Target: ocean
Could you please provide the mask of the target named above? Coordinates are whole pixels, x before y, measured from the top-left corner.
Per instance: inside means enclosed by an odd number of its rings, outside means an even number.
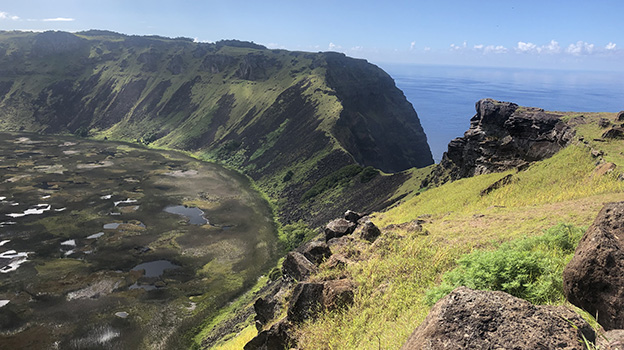
[[[492,98],[497,100],[513,102],[522,106],[543,108],[552,111],[596,112],[617,112],[624,109],[624,73],[576,71],[470,67],[449,66],[384,64],[379,66],[390,74],[417,112],[428,139],[434,159],[438,163],[446,150],[449,141],[456,137],[462,136],[469,126],[469,120],[475,113],[475,102],[483,98]]]

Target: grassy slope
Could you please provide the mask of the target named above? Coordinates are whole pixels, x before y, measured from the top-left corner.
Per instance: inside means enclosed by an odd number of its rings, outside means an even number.
[[[515,174],[516,181],[485,196],[481,196],[479,192],[508,173],[490,174],[461,180],[432,189],[405,201],[386,212],[374,214],[374,221],[379,227],[425,218],[428,222],[424,225],[429,234],[425,236],[398,231],[388,232],[366,251],[362,262],[348,266],[346,271],[359,285],[354,306],[344,312],[327,314],[318,320],[304,325],[299,331],[300,347],[304,349],[398,349],[429,311],[424,298],[426,290],[438,284],[443,273],[455,267],[457,258],[476,249],[494,249],[503,242],[522,237],[540,235],[545,229],[562,222],[588,227],[605,202],[624,200],[624,183],[616,179],[624,162],[621,155],[624,148],[623,141],[591,141],[592,147],[605,151],[605,159],[618,165],[616,172],[600,177],[592,175],[597,160],[590,155],[590,148],[582,143],[568,147],[551,158],[531,166],[528,170]],[[603,133],[595,124],[600,116],[614,119],[615,114],[584,114],[592,123],[578,127],[578,135],[591,140]]]

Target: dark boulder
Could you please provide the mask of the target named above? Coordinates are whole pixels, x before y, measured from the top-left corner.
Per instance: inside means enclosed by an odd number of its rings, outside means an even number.
[[[624,121],[624,111],[620,111],[617,115],[616,120],[621,122]]]
[[[614,127],[608,130],[603,133],[602,138],[607,139],[624,139],[624,127],[619,126],[621,127]]]
[[[330,311],[342,308],[347,307],[353,304],[354,296],[354,284],[348,279],[340,279],[338,280],[332,280],[321,283],[316,283],[302,282],[297,284],[294,289],[292,298],[288,309],[287,316],[288,320],[294,323],[300,323],[306,320],[316,318],[322,311]]]
[[[356,229],[355,234],[359,235],[361,238],[370,242],[374,242],[381,234],[380,230],[374,223],[370,221],[367,221],[361,225]]]
[[[319,265],[330,257],[332,253],[327,243],[323,241],[312,241],[307,243],[300,248],[300,251],[308,260],[317,265]]]
[[[600,118],[599,123],[598,121],[598,126],[601,128],[606,128],[610,126],[611,124],[611,122],[606,118]]]
[[[471,120],[470,128],[462,137],[452,140],[448,146],[448,151],[444,153],[442,160],[429,177],[423,182],[439,184],[445,182],[487,173],[500,172],[511,169],[523,169],[530,163],[550,157],[570,143],[574,135],[574,130],[561,120],[560,115],[548,112],[538,108],[520,107],[513,103],[496,101],[489,98],[476,102],[476,114]]]
[[[293,279],[297,281],[301,281],[306,279],[312,274],[317,272],[317,267],[311,262],[302,254],[298,252],[289,252],[286,257],[283,263],[282,268],[282,272],[285,277]]]
[[[563,274],[564,292],[568,300],[573,304],[587,311],[592,315],[597,315],[597,321],[607,330],[624,328],[624,201],[615,203],[609,203],[604,206],[593,223],[581,239],[573,257],[564,270]]]
[[[412,334],[401,349],[406,350],[425,349],[429,350],[448,349],[507,349],[522,350],[551,349],[584,350],[585,348],[580,341],[582,335],[590,341],[594,341],[595,334],[592,328],[577,314],[562,306],[536,306],[526,301],[498,291],[477,291],[464,287],[459,287],[435,304],[424,321]]]
[[[347,210],[344,215],[345,220],[355,223],[356,223],[365,215],[349,210]]]
[[[337,280],[332,280],[324,282],[323,297],[323,306],[325,310],[330,311],[347,307],[353,304],[354,298],[354,286],[350,279],[341,279]]]
[[[244,346],[243,350],[279,350],[288,349],[294,345],[295,345],[295,339],[293,335],[292,324],[286,320],[282,320],[273,325],[270,329],[261,332]]]
[[[287,313],[288,320],[295,323],[299,323],[309,319],[315,318],[323,309],[323,297],[324,283],[317,283],[301,282],[296,285],[294,289],[292,298]]]
[[[513,182],[514,178],[512,174],[508,174],[499,180],[495,182],[480,192],[480,195],[483,196],[487,195],[493,191],[500,188]]]
[[[356,223],[351,222],[345,219],[336,219],[327,224],[325,231],[325,238],[326,242],[333,238],[341,237],[353,233],[356,227]]]
[[[256,328],[260,331],[263,327],[268,321],[272,320],[275,314],[275,308],[278,303],[274,300],[267,300],[262,298],[258,298],[254,304],[254,310],[256,313],[255,320]]]

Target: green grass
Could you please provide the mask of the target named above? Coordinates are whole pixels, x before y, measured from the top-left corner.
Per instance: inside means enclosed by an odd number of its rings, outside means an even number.
[[[570,260],[579,241],[585,230],[571,225],[560,224],[547,230],[543,235],[516,240],[504,244],[499,248],[493,251],[487,250],[477,250],[460,258],[457,262],[459,266],[443,275],[441,285],[429,290],[426,295],[426,302],[431,306],[458,286],[466,286],[473,289],[503,291],[536,304],[551,304],[564,302],[562,275],[564,267]]]
[[[404,201],[386,212],[373,214],[373,220],[379,227],[422,219],[429,235],[423,236],[396,229],[388,230],[371,246],[361,251],[361,261],[348,265],[342,272],[355,281],[358,286],[353,306],[347,310],[325,314],[318,320],[304,324],[298,331],[300,349],[399,349],[418,324],[423,321],[429,310],[432,296],[442,282],[445,290],[438,289],[434,300],[456,284],[467,283],[492,289],[506,289],[534,301],[559,304],[563,302],[560,285],[560,271],[569,258],[580,233],[576,227],[589,226],[605,202],[624,200],[624,182],[617,180],[618,172],[599,177],[591,174],[597,164],[588,147],[573,144],[551,158],[535,164],[524,171],[482,175],[453,182],[423,192]],[[482,196],[480,192],[509,173],[515,178],[510,184]],[[486,283],[479,279],[464,283],[464,272],[468,270],[469,274],[482,278]],[[331,276],[332,272],[322,267],[320,276]],[[618,144],[620,151],[624,150],[624,144]],[[555,226],[563,221],[567,225]]]

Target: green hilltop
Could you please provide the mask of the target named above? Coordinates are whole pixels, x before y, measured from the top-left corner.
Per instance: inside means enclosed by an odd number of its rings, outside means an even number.
[[[433,163],[427,141],[415,111],[388,75],[374,65],[336,53],[312,53],[271,50],[253,43],[229,40],[212,43],[195,43],[187,38],[172,39],[155,36],[130,36],[106,31],[93,30],[78,33],[48,32],[40,33],[0,32],[0,130],[46,133],[70,133],[82,136],[139,142],[154,147],[186,151],[202,159],[224,163],[248,175],[277,206],[279,216],[284,223],[302,220],[314,225],[320,224],[348,206],[365,212],[387,206],[389,196],[403,181],[403,176],[376,176],[379,172],[394,173],[414,167],[424,167]],[[328,186],[311,188],[321,180]],[[343,171],[349,165],[357,167],[356,171]]]

